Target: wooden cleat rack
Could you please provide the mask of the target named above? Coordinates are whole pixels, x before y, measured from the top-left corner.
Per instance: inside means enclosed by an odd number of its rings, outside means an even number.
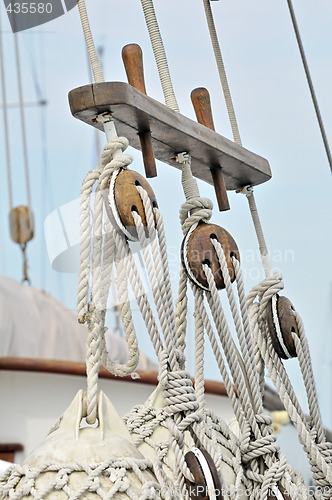
[[[211,167],[222,168],[224,178],[227,190],[236,190],[248,185],[254,186],[268,181],[271,177],[271,170],[267,160],[224,137],[212,130],[174,111],[150,97],[140,92],[130,85],[122,82],[104,82],[80,87],[69,92],[69,104],[73,116],[103,131],[103,124],[97,122],[96,118],[99,114],[108,113],[112,115],[118,134],[127,137],[131,146],[141,151],[139,135],[150,130],[154,154],[157,159],[181,170],[181,165],[174,160],[177,153],[186,152],[191,155],[192,175],[212,185]]]

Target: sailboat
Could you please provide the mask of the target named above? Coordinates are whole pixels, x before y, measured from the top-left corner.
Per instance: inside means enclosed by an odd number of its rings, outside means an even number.
[[[70,97],[71,103],[72,113],[80,118],[80,112],[85,121],[91,121],[91,117],[87,112],[92,110],[93,118],[95,117],[96,113],[96,108],[98,108],[98,115],[105,113],[107,106],[111,107],[117,105],[117,102],[111,102],[107,103],[105,110],[102,103],[100,101],[99,103],[93,102],[92,105],[89,102],[89,97],[86,93],[84,105],[87,107],[86,108],[82,107],[82,103],[78,102],[78,105],[75,101],[75,92],[74,90]],[[138,106],[139,112],[142,112],[143,107],[145,112],[151,117],[152,114],[154,109],[148,110],[145,109],[145,105],[147,108],[150,104],[155,106],[148,97],[145,99],[142,95],[141,97],[142,92],[138,91],[140,94],[137,93],[132,89],[127,86],[127,84],[124,84],[123,88],[126,88],[126,91],[131,93],[132,98],[137,101],[141,98],[142,104]],[[202,141],[206,143],[209,141],[209,133],[211,138],[213,137],[210,131],[205,131],[198,125],[196,125],[197,128],[194,127],[194,125],[190,125],[194,128],[191,132],[192,135],[195,135],[194,131],[196,130],[196,137],[197,141],[197,135],[201,134],[201,135],[205,134],[206,135],[205,139],[199,138],[198,140]],[[260,164],[258,170],[259,175],[265,176],[269,177],[269,169],[268,165],[260,160],[256,156],[255,158]],[[88,89],[92,87],[89,86],[85,89],[77,89],[76,94],[76,98],[79,91],[79,96],[81,96],[82,92],[88,92]],[[181,153],[181,151],[176,151],[173,145],[167,147],[173,150],[173,153]],[[120,127],[121,129],[121,124],[125,123],[125,119],[120,117],[118,120],[120,123]],[[223,404],[222,417],[224,417],[224,411],[226,414],[226,407],[229,402],[224,406]],[[135,137],[134,134],[132,138],[133,143],[137,146],[137,137],[135,142]],[[174,161],[174,157],[170,155],[168,156],[169,162]],[[196,174],[199,178],[200,170],[197,166]],[[213,409],[210,402],[209,403],[207,398],[206,401],[209,407]],[[204,152],[207,156],[210,154],[208,149]],[[252,181],[253,185],[256,182],[263,182],[263,179],[258,181]],[[240,162],[244,163],[245,159],[241,157]],[[122,102],[119,108],[120,110],[124,107]],[[186,124],[184,119],[184,125],[182,126],[186,127],[190,123]],[[195,276],[189,276],[194,281]],[[174,141],[174,139],[169,139],[168,142]],[[130,103],[129,106],[133,107],[133,103]],[[171,127],[171,122],[166,124]],[[156,140],[154,136],[152,130],[152,137]],[[184,139],[180,135],[180,139],[183,141]],[[237,188],[241,188],[241,184],[240,186],[234,186]],[[251,157],[248,162],[250,166]],[[156,107],[157,113],[158,115],[158,107]],[[176,134],[180,134],[179,129]],[[155,149],[157,145],[153,144]],[[236,156],[233,152],[233,157]],[[167,116],[165,110],[164,114]],[[163,141],[158,139],[161,143]],[[217,409],[216,411],[217,415],[218,413]],[[122,88],[118,85],[117,87]],[[244,176],[249,175],[248,173]],[[114,116],[116,114],[114,111]],[[165,121],[167,119],[164,117]],[[243,151],[239,149],[240,152]],[[145,132],[144,130],[141,132]],[[226,140],[226,144],[228,144]],[[222,190],[221,186],[220,190]],[[172,116],[172,114],[169,115]],[[193,166],[194,169],[194,163]],[[249,181],[250,184],[250,178]],[[119,128],[119,123],[118,126]],[[226,167],[225,168],[226,171]],[[222,182],[221,185],[222,186]]]

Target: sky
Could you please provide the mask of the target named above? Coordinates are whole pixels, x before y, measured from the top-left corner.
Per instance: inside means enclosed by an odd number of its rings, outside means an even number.
[[[275,2],[263,0],[212,1],[212,6],[243,144],[248,149],[268,159],[273,175],[271,180],[255,189],[256,199],[274,268],[282,272],[287,296],[302,316],[308,336],[325,424],[332,429],[332,403],[329,382],[332,372],[331,310],[332,294],[331,252],[332,246],[331,217],[331,177],[290,19],[286,0]],[[74,312],[76,300],[77,277],[75,273],[59,273],[52,269],[45,242],[44,220],[55,210],[78,199],[81,183],[85,174],[96,165],[98,154],[94,129],[72,118],[66,96],[71,89],[90,83],[90,74],[77,8],[46,25],[19,33],[24,100],[29,103],[41,97],[47,99],[47,106],[26,106],[25,113],[33,208],[36,221],[36,238],[28,245],[29,271],[33,285],[45,289]],[[191,89],[205,85],[210,91],[216,131],[228,138],[232,138],[205,19],[201,0],[155,0],[155,6],[167,54],[174,87],[181,113],[195,120],[190,98]],[[127,43],[139,43],[143,50],[147,93],[163,103],[163,96],[139,0],[87,0],[87,7],[97,48],[102,47],[105,79],[109,81],[126,81],[120,50]],[[326,0],[294,0],[294,6],[328,138],[332,137],[331,87],[332,83],[332,4]],[[231,211],[220,214],[215,208],[212,222],[224,226],[233,236],[239,246],[247,291],[264,277],[245,196],[229,192]],[[176,297],[180,244],[183,239],[177,215],[183,199],[179,171],[158,162],[158,178],[150,180],[165,220],[173,290]],[[0,273],[20,280],[22,275],[20,251],[9,238],[8,223],[9,205],[5,162],[3,120],[0,119],[0,177],[2,185],[0,199]],[[9,125],[15,205],[26,203],[19,110],[13,106],[10,110]],[[18,99],[13,37],[2,3],[1,16],[8,101],[15,103]],[[297,393],[304,405],[304,394],[296,363],[293,359],[288,364]],[[137,317],[139,342],[143,351],[153,355],[147,335]],[[206,377],[218,380],[219,373],[208,349]],[[215,200],[213,187],[199,182],[201,194]],[[133,168],[143,173],[140,153],[130,150],[134,157]],[[193,318],[189,322],[188,348],[193,347]],[[101,146],[106,142],[101,132],[98,140]],[[189,351],[189,367],[193,369],[192,355]]]

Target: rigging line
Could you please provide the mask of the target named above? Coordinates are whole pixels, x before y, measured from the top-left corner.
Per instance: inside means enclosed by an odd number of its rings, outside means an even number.
[[[25,122],[24,115],[24,107],[23,98],[22,83],[20,62],[19,51],[18,37],[16,31],[14,34],[15,51],[17,72],[17,76],[19,97],[20,119],[21,123],[22,137],[23,146],[24,162],[24,166],[26,182],[27,200],[29,211],[30,219],[32,215],[31,212],[31,196],[30,187],[29,170],[27,149],[26,132]]]
[[[151,42],[158,70],[159,76],[163,91],[166,105],[175,111],[179,112],[179,107],[175,95],[171,79],[166,54],[153,4],[153,0],[141,0],[141,2]]]
[[[100,83],[105,82],[102,68],[98,54],[95,47],[92,35],[84,0],[78,0],[78,7],[81,21],[90,63],[94,78],[95,83]]]
[[[226,72],[221,53],[220,46],[216,30],[210,3],[210,0],[203,0],[204,7],[209,30],[218,70],[223,91],[229,118],[233,135],[233,139],[236,144],[242,146],[242,143],[240,135],[236,116],[232,100]],[[263,229],[260,220],[254,196],[253,188],[249,186],[245,186],[240,192],[246,195],[259,246],[262,261],[266,277],[270,276],[272,273],[272,267],[264,236]]]
[[[204,8],[207,22],[212,44],[217,65],[220,79],[225,99],[228,114],[233,135],[234,142],[242,146],[242,144],[235,112],[232,100],[222,56],[214,21],[210,3],[210,0],[203,0]]]
[[[12,185],[11,164],[11,160],[9,142],[9,126],[7,108],[6,84],[5,80],[4,61],[3,41],[1,21],[1,13],[0,16],[0,57],[2,93],[3,109],[4,126],[5,144],[6,158],[7,174],[8,190],[10,211],[13,207],[13,190]]]
[[[328,141],[325,130],[318,103],[311,76],[306,57],[295,14],[292,2],[292,0],[287,0],[288,5],[291,18],[299,49],[304,69],[312,100],[314,107],[320,130],[326,153],[330,168],[332,173],[332,159]]]

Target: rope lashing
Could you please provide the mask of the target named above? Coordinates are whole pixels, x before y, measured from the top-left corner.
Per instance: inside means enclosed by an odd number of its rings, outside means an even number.
[[[226,319],[220,301],[214,274],[207,263],[203,263],[202,267],[208,282],[208,289],[205,293],[211,312],[238,394],[238,399],[234,393],[232,382],[229,376],[207,313],[204,306],[203,293],[192,280],[191,285],[195,298],[195,327],[198,337],[195,364],[196,394],[201,407],[204,408],[204,388],[201,383],[203,376],[203,366],[204,345],[202,341],[202,331],[206,329],[230,398],[242,433],[242,442],[241,447],[242,453],[250,465],[246,465],[248,480],[257,482],[265,488],[263,498],[267,498],[270,486],[279,484],[288,464],[284,458],[280,461],[275,439],[269,426],[271,419],[264,416],[258,376],[256,369],[254,349],[249,326],[249,317],[246,309],[244,289],[239,262],[233,254],[230,256],[236,279],[240,303],[240,313],[237,312],[232,287],[231,279],[224,251],[219,241],[214,237],[209,239],[214,252],[217,256],[218,261],[225,283],[235,326],[239,337],[243,360],[235,345],[227,325]],[[185,224],[192,215],[192,211],[199,209],[199,194],[196,183],[190,177],[190,157],[183,156],[177,159],[182,161],[184,167],[186,202],[180,213],[181,223]],[[193,218],[186,228],[187,232],[195,230],[197,222]],[[188,200],[188,192],[194,194]],[[181,303],[185,303],[182,297]]]
[[[281,277],[276,275],[274,279],[265,280],[254,288],[248,296],[248,306],[253,333],[256,346],[256,351],[259,355],[259,365],[263,371],[265,365],[291,420],[297,429],[300,441],[308,457],[316,486],[322,489],[324,498],[331,498],[332,470],[331,461],[332,457],[330,444],[326,443],[325,432],[323,427],[319,410],[317,393],[311,363],[311,359],[302,321],[298,313],[294,312],[295,319],[298,331],[291,334],[303,378],[308,400],[310,418],[308,421],[303,412],[284,366],[274,347],[268,328],[266,311],[269,306],[271,298],[277,295],[283,287]]]

